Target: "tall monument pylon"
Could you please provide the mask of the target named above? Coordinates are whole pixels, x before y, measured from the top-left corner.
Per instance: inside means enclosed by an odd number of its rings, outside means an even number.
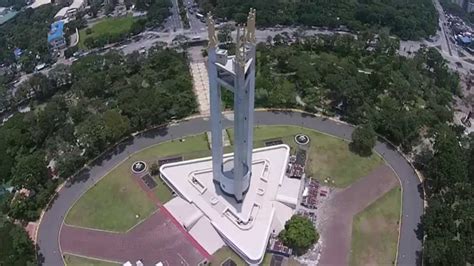
[[[252,174],[252,160],[253,138],[255,83],[255,71],[256,49],[255,26],[256,11],[252,8],[249,13],[246,26],[238,25],[236,40],[236,56],[229,56],[227,50],[218,48],[218,40],[216,34],[214,20],[209,12],[207,19],[207,23],[209,39],[208,50],[208,68],[210,95],[211,128],[212,142],[211,146],[212,152],[213,179],[225,194],[233,196],[237,202],[242,202],[249,187]],[[234,158],[223,160],[222,130],[221,89],[226,89],[232,92],[234,96]]]

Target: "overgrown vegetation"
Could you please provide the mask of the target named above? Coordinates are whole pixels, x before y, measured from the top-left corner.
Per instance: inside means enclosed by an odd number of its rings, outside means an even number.
[[[334,0],[330,1],[324,0],[307,1],[267,0],[199,0],[200,6],[206,11],[212,11],[219,17],[231,19],[241,22],[245,21],[249,8],[257,8],[257,25],[261,26],[288,25],[299,24],[309,26],[321,26],[335,28],[343,25],[354,30],[364,30],[372,27],[379,28],[386,27],[390,29],[390,33],[398,36],[403,39],[420,39],[435,34],[437,27],[438,15],[431,0],[417,0],[413,1],[391,0],[382,1],[366,0]]]
[[[52,179],[47,167],[50,162],[54,161],[60,177],[67,178],[80,168],[87,160],[96,156],[128,133],[166,122],[173,118],[183,117],[195,112],[196,104],[192,90],[191,79],[183,56],[172,50],[156,48],[151,50],[148,58],[141,56],[136,53],[126,56],[115,53],[109,53],[105,55],[93,55],[82,58],[74,63],[71,68],[65,67],[58,73],[46,77],[40,74],[26,83],[20,90],[30,95],[43,96],[56,93],[52,99],[34,111],[24,114],[16,114],[0,128],[0,183],[11,183],[17,190],[25,188],[33,192],[29,195],[18,196],[3,212],[13,218],[28,221],[35,220],[54,192],[59,180]]]

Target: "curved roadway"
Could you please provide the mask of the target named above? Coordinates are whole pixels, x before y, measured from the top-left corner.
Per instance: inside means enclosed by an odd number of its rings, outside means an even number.
[[[72,205],[83,193],[116,165],[124,160],[131,154],[152,145],[173,139],[201,133],[210,130],[210,122],[204,118],[193,118],[165,128],[151,130],[131,138],[120,144],[95,163],[67,183],[58,193],[54,201],[46,211],[39,226],[38,233],[38,245],[44,265],[63,265],[58,239],[63,219]],[[387,143],[377,142],[375,149],[383,157],[399,176],[403,190],[403,201],[401,226],[398,256],[397,260],[399,265],[419,265],[422,243],[417,233],[421,215],[423,214],[423,200],[420,181],[410,164],[394,149]],[[290,125],[301,126],[349,140],[354,127],[328,119],[295,112],[277,111],[255,111],[255,125]],[[230,127],[233,122],[228,120],[223,120],[224,125]]]

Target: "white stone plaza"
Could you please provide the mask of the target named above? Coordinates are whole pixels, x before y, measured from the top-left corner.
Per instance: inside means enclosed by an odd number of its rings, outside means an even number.
[[[179,196],[164,205],[174,216],[208,252],[212,254],[225,243],[232,248],[249,263],[256,264],[262,261],[270,234],[280,232],[284,227],[285,222],[290,219],[297,203],[301,180],[288,178],[285,173],[288,162],[290,148],[286,145],[278,145],[253,150],[252,175],[248,191],[242,202],[238,204],[235,198],[223,193],[219,185],[213,181],[212,162],[211,157],[168,164],[163,165],[160,170],[162,178]],[[226,154],[223,161],[232,160],[232,154]]]

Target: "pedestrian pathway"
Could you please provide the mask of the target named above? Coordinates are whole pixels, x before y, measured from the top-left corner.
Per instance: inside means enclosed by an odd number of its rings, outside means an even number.
[[[208,75],[206,66],[204,62],[190,62],[191,73],[193,80],[194,92],[195,92],[199,106],[199,111],[201,115],[210,115],[209,88]]]
[[[62,252],[89,257],[101,259],[121,262],[142,260],[145,265],[154,265],[160,261],[167,265],[197,265],[205,259],[209,259],[209,254],[198,245],[195,241],[191,241],[180,229],[170,217],[169,213],[163,208],[157,211],[144,221],[125,233],[115,233],[71,226],[64,224],[61,230],[60,241]]]

